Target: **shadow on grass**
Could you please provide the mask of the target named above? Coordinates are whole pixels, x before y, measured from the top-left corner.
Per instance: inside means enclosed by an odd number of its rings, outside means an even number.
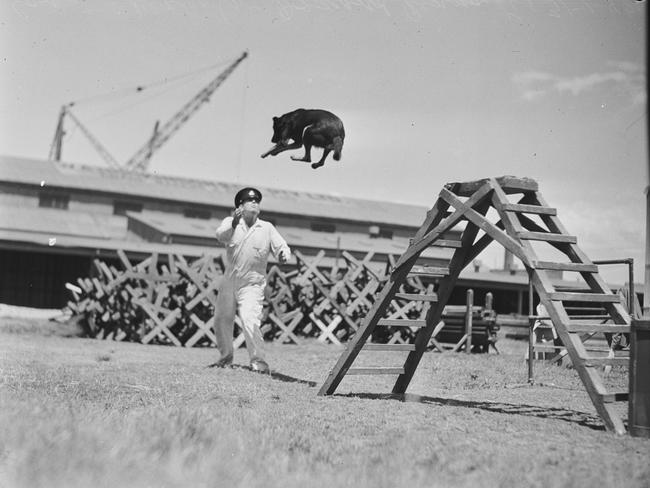
[[[586,413],[560,408],[520,404],[511,404],[496,402],[487,402],[431,397],[411,394],[396,394],[388,393],[384,394],[366,393],[349,393],[347,394],[336,394],[332,396],[353,398],[393,400],[426,404],[460,407],[484,410],[491,412],[559,420],[583,426],[593,430],[602,431],[606,430],[600,418]]]
[[[267,375],[272,379],[284,382],[294,383],[298,383],[313,387],[317,386],[317,382],[313,381],[304,380],[299,378],[292,377],[275,371],[271,371],[268,373],[262,373],[252,370],[251,366],[237,364],[233,364],[225,369],[234,369],[245,370],[256,374]],[[207,366],[209,368],[218,368],[217,363],[214,363]]]

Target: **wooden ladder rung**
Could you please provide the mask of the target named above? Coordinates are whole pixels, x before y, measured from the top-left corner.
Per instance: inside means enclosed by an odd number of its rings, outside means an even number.
[[[431,246],[438,247],[456,248],[460,248],[462,245],[461,241],[457,240],[453,240],[441,239],[432,243]]]
[[[562,234],[551,233],[541,232],[523,231],[518,233],[518,237],[522,239],[529,240],[533,240],[551,242],[558,242],[576,244],[578,239],[574,236]]]
[[[566,324],[565,327],[569,333],[575,333],[602,332],[605,333],[629,333],[631,329],[629,324],[604,324],[591,322],[593,323],[574,323]]]
[[[620,303],[620,298],[617,294],[594,293],[581,293],[559,292],[553,292],[549,294],[550,300],[562,301],[585,302],[608,303]]]
[[[380,319],[376,325],[383,326],[406,327],[426,327],[426,320],[410,319]]]
[[[598,266],[594,264],[576,263],[561,263],[545,261],[534,261],[534,267],[537,269],[542,269],[580,272],[597,273],[598,271]]]
[[[584,312],[585,314],[598,315],[603,315],[607,317],[609,316],[605,311],[603,307],[597,307],[575,306],[565,306],[566,313],[575,312]]]
[[[408,272],[409,276],[432,277],[440,277],[449,275],[449,268],[447,267],[416,266],[415,266]]]
[[[535,351],[540,352],[553,352],[557,350],[558,351],[565,349],[564,346],[555,345],[551,344],[546,344],[534,343],[533,347]]]
[[[579,288],[575,286],[567,285],[569,286],[559,285],[554,285],[554,287],[555,291],[562,292],[586,293],[591,293],[591,288],[587,287],[581,287]]]
[[[430,294],[408,293],[396,293],[395,298],[401,299],[405,299],[413,301],[437,302],[438,298],[437,294]]]
[[[369,351],[415,351],[415,344],[385,344],[371,343],[367,343],[363,346],[362,350]]]
[[[597,367],[609,365],[629,365],[629,357],[582,357],[578,359],[584,364],[582,365],[589,367]]]
[[[550,215],[554,216],[557,215],[557,211],[555,208],[536,205],[518,204],[507,203],[502,205],[502,209],[506,211],[511,211],[515,212],[537,214]]]
[[[395,374],[399,375],[404,373],[404,367],[360,367],[358,368],[350,368],[347,372],[348,375],[364,375],[387,374]]]
[[[569,318],[576,321],[578,320],[582,320],[599,321],[604,322],[607,320],[611,320],[611,316],[608,314],[599,314],[601,315],[593,314],[588,315],[584,314],[586,315],[569,315]]]
[[[628,401],[629,399],[629,392],[625,391],[618,392],[609,392],[602,394],[598,394],[604,403],[610,403]]]

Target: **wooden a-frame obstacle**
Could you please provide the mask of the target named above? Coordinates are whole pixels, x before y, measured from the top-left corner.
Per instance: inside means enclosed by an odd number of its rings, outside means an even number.
[[[435,205],[427,214],[423,224],[392,270],[369,311],[319,391],[319,395],[332,395],[346,374],[398,374],[392,394],[404,394],[414,374],[461,271],[469,264],[493,241],[497,241],[524,264],[534,287],[546,309],[596,409],[607,429],[621,434],[625,432],[624,424],[615,406],[615,402],[628,401],[628,393],[607,392],[603,375],[603,366],[629,363],[629,357],[591,357],[582,341],[583,334],[630,332],[630,316],[600,276],[597,268],[578,246],[576,237],[569,235],[558,218],[556,209],[549,207],[538,190],[538,183],[531,179],[506,176],[463,183],[451,183],[444,186]],[[447,246],[456,248],[447,268],[430,268],[431,276],[437,276],[439,281],[434,294],[401,296],[399,290],[424,250],[432,245]],[[388,320],[383,317],[394,298],[404,298],[431,302],[425,320]],[[405,363],[397,367],[351,367],[361,350],[374,351],[408,351]],[[377,326],[418,328],[412,344],[386,344],[366,343]],[[602,304],[610,320],[572,320],[565,307],[566,303]],[[556,290],[548,271],[559,271],[580,273],[586,284],[586,289],[575,292]],[[539,260],[532,241],[537,241],[536,246],[548,244],[564,255],[562,262]],[[459,242],[453,243],[445,239],[445,233],[464,223]],[[496,211],[496,222],[491,222],[487,212],[492,208]],[[513,204],[509,195],[517,201]]]

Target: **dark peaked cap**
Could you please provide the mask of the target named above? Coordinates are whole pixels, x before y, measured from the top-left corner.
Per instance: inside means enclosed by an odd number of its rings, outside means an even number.
[[[254,188],[250,187],[246,187],[237,192],[234,200],[236,208],[237,207],[246,200],[251,199],[255,199],[260,203],[262,199],[262,195],[260,191]]]

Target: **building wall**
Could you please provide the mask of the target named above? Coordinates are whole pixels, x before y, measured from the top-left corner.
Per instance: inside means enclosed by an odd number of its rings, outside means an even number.
[[[41,308],[62,308],[71,297],[70,293],[65,287],[66,282],[76,283],[78,277],[90,276],[92,259],[87,256],[11,250],[0,250],[0,298],[0,303]]]
[[[41,249],[34,247],[21,249],[21,243],[7,243],[0,249],[0,302],[22,306],[53,308],[63,307],[70,297],[65,282],[75,282],[78,277],[88,276],[91,271],[92,256],[103,251],[91,249],[67,249],[65,254],[55,254],[56,250],[45,247]],[[210,206],[125,195],[125,196],[77,189],[73,190],[53,187],[0,182],[0,204],[3,209],[20,208],[39,209],[39,194],[44,193],[54,193],[69,196],[67,209],[47,208],[48,212],[68,212],[72,214],[85,214],[76,229],[83,229],[81,222],[91,222],[87,215],[100,217],[102,228],[115,239],[130,241],[142,241],[144,237],[153,242],[161,242],[160,236],[144,236],[141,232],[135,233],[127,228],[128,218],[124,215],[114,215],[114,202],[119,201],[142,205],[142,211],[148,214],[158,214],[161,218],[187,216],[187,209],[207,211],[212,219],[221,219],[231,214],[232,207]],[[358,222],[321,218],[314,218],[297,214],[282,214],[265,211],[262,204],[262,217],[286,229],[314,230],[314,224],[334,226],[335,232],[322,231],[323,248],[330,248],[331,259],[336,259],[337,236],[349,233],[368,236],[373,222]],[[405,226],[384,226],[384,230],[392,232],[395,237],[412,237],[416,229]],[[316,254],[320,249],[305,249],[305,255]],[[205,245],[204,241],[183,243],[181,244]],[[364,254],[357,252],[355,257],[362,258]]]
[[[183,216],[187,210],[208,211],[211,218],[220,219],[230,215],[232,209],[216,206],[212,207],[189,204],[181,204],[170,202],[126,196],[126,197],[90,192],[62,190],[48,187],[40,188],[2,183],[0,187],[0,203],[5,207],[39,208],[39,193],[44,192],[52,192],[70,195],[67,211],[78,212],[101,215],[113,215],[115,201],[126,202],[142,205],[142,211],[164,215]],[[370,227],[377,224],[373,222],[364,223],[344,222],[338,220],[319,218],[312,218],[308,216],[279,214],[271,212],[265,212],[262,204],[262,218],[272,221],[276,225],[315,230],[314,225],[334,226],[336,233],[358,233],[370,235]],[[405,226],[401,227],[384,225],[379,227],[383,231],[388,231],[395,237],[409,238],[413,236],[416,229]],[[125,215],[120,219],[116,216],[116,222],[122,220],[125,228],[127,221]],[[334,233],[323,231],[324,236]]]

